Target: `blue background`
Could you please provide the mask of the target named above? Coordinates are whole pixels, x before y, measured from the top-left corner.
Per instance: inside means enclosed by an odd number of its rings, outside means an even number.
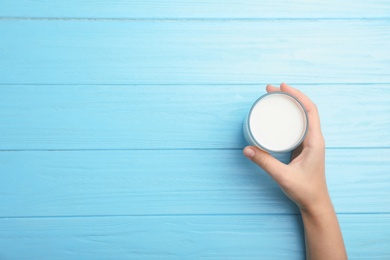
[[[298,210],[263,171],[243,157],[242,120],[253,102],[262,94],[267,83],[277,84],[284,81],[302,90],[318,105],[327,146],[326,164],[328,185],[340,222],[350,259],[390,259],[390,1],[364,1],[246,0],[234,3],[228,0],[208,1],[180,0],[116,1],[0,0],[0,259],[163,259],[167,258],[262,259],[304,259],[304,247],[302,225]],[[281,154],[278,158],[287,163],[289,154]]]

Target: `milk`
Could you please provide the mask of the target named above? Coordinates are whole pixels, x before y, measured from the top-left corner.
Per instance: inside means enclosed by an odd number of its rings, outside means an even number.
[[[245,138],[250,145],[255,145],[264,150],[270,152],[285,152],[290,151],[297,147],[303,140],[307,132],[308,124],[307,114],[303,106],[295,97],[283,92],[272,92],[262,96],[255,102],[245,120],[243,129]]]

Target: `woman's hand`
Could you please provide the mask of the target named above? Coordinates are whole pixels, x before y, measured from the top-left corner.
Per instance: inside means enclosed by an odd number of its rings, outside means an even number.
[[[298,99],[305,107],[307,111],[309,124],[308,125],[308,132],[306,137],[302,144],[292,152],[292,161],[287,165],[279,161],[264,151],[254,146],[249,146],[244,149],[244,155],[248,157],[262,168],[277,182],[288,197],[295,202],[301,210],[310,212],[317,211],[316,205],[330,202],[325,177],[325,144],[323,136],[321,132],[320,121],[316,105],[307,97],[301,92],[285,84],[283,82],[279,88],[269,85],[267,87],[267,92],[283,91],[292,95]]]
[[[306,96],[300,91],[282,83],[279,88],[269,85],[267,87],[267,92],[283,91],[295,96],[305,107],[307,111],[309,124],[307,136],[301,145],[292,152],[292,161],[287,165],[279,161],[266,152],[254,146],[248,146],[243,150],[244,155],[262,168],[276,181],[287,196],[296,203],[301,212],[305,229],[306,245],[306,253],[308,259],[347,259],[343,239],[334,209],[328,192],[325,175],[325,144],[321,129],[319,115],[316,105]]]

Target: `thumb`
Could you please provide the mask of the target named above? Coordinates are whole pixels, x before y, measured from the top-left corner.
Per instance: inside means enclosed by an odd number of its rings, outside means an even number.
[[[243,151],[244,155],[258,165],[268,173],[275,181],[279,183],[284,175],[287,169],[287,165],[281,162],[266,152],[254,146],[246,146]]]

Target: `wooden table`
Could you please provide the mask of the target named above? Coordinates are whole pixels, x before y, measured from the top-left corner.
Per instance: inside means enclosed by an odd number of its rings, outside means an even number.
[[[124,1],[0,0],[0,259],[192,259],[199,258],[230,259],[304,259],[304,245],[301,219],[297,209],[264,172],[243,157],[242,121],[253,101],[262,94],[267,83],[287,82],[308,94],[319,107],[323,130],[327,143],[327,176],[329,188],[341,225],[350,259],[390,259],[390,1],[370,0],[325,1],[285,0],[202,1],[184,0]],[[289,154],[280,154],[279,159],[288,163]]]

